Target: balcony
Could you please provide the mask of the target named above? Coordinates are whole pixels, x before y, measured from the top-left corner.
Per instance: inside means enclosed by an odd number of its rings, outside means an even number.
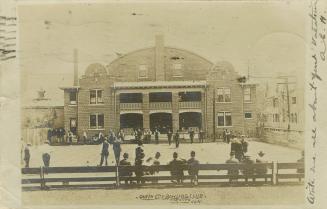
[[[120,110],[141,110],[142,108],[142,103],[120,103]]]
[[[172,107],[172,103],[170,102],[150,102],[149,105],[150,105],[150,109],[171,109]]]
[[[201,102],[199,101],[188,101],[184,102],[179,102],[179,108],[182,109],[200,109],[201,107]]]

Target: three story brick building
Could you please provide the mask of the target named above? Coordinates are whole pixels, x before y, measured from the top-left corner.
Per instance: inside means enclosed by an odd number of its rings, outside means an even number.
[[[186,130],[190,128],[203,129],[207,134],[207,138],[217,138],[222,135],[223,130],[230,129],[237,133],[254,134],[256,127],[256,84],[243,83],[239,81],[239,76],[230,63],[222,62],[215,64],[195,53],[180,49],[165,46],[163,36],[156,36],[156,42],[154,47],[137,50],[121,56],[105,67],[98,63],[89,65],[81,78],[77,78],[77,71],[75,67],[75,81],[73,86],[60,88],[64,90],[64,118],[65,128],[81,136],[85,130],[89,136],[102,132],[107,134],[110,129],[115,130],[124,129],[128,131],[136,128],[151,129],[159,128],[164,133],[167,129],[178,130]]]

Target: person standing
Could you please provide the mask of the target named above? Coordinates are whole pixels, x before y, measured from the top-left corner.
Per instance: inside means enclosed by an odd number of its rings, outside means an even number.
[[[138,145],[136,149],[135,150],[135,159],[142,153],[144,152],[143,147],[142,149],[143,145],[142,141],[138,141]]]
[[[177,130],[174,136],[175,143],[175,147],[178,148],[179,146],[179,131]]]
[[[70,131],[68,131],[68,140],[70,145],[72,145],[72,139],[73,135],[72,137],[72,132]]]
[[[189,132],[190,140],[191,145],[192,144],[194,139],[194,131],[192,128]]]
[[[241,135],[241,141],[240,142],[242,147],[242,151],[243,155],[242,153],[243,156],[241,157],[244,157],[244,154],[247,153],[248,149],[248,143],[245,139],[245,136],[243,135]]]
[[[199,134],[199,142],[202,143],[204,142],[204,133],[203,129],[200,129]]]
[[[119,164],[121,149],[121,139],[115,136],[113,136],[114,138],[113,145],[113,149],[115,157],[116,162],[117,166]]]
[[[229,145],[231,137],[231,133],[229,129],[228,131],[226,128],[226,141]]]
[[[135,160],[135,177],[136,175],[137,184],[141,184],[140,183],[144,184],[145,182],[146,181],[142,180],[142,176],[144,176],[143,167],[143,160],[145,156],[146,155],[142,152],[139,152],[136,157]]]
[[[155,129],[155,143],[158,144],[159,142],[159,133],[158,129]]]
[[[105,139],[102,143],[101,149],[101,153],[100,166],[102,166],[105,160],[105,164],[107,167],[108,163],[107,161],[109,154],[109,143],[107,139]]]
[[[83,143],[85,144],[87,140],[87,134],[85,130],[83,133]]]
[[[235,139],[235,145],[234,143],[235,149],[235,155],[236,159],[238,159],[241,163],[242,159],[243,161],[244,155],[241,142],[239,139],[235,138],[234,141]]]
[[[44,165],[44,167],[48,168],[50,166],[50,162],[51,154],[53,151],[51,147],[50,146],[48,141],[46,141],[45,140],[44,145],[41,146],[42,158]]]
[[[170,128],[167,133],[168,140],[168,144],[171,145],[172,134],[173,134]]]
[[[195,159],[195,151],[191,151],[190,155],[191,157],[187,162],[189,168],[188,172],[191,177],[191,183],[195,185],[198,185],[198,174],[199,170],[198,165],[199,165],[199,161]]]
[[[28,142],[24,149],[24,154],[25,168],[29,168],[30,156],[30,148],[31,144],[29,143]]]

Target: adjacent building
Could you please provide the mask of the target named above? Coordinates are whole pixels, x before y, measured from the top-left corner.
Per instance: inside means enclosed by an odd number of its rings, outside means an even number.
[[[186,50],[165,46],[163,36],[158,35],[155,40],[155,46],[138,50],[122,55],[106,66],[98,63],[90,64],[85,71],[85,74],[78,78],[77,73],[77,50],[75,55],[74,85],[60,88],[64,91],[64,125],[66,130],[70,130],[74,133],[81,136],[85,130],[89,137],[100,132],[107,134],[110,129],[115,130],[124,129],[127,134],[136,128],[151,129],[159,128],[162,133],[169,129],[185,131],[192,127],[197,130],[202,129],[206,132],[208,138],[220,138],[224,129],[230,129],[235,132],[251,135],[255,134],[257,114],[256,109],[256,84],[251,84],[243,81],[230,63],[224,61],[215,64],[201,56]]]

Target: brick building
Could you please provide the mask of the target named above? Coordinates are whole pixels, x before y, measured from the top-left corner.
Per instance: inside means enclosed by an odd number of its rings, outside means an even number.
[[[110,129],[117,130],[121,128],[126,129],[127,132],[135,128],[153,129],[158,128],[163,132],[169,128],[173,130],[186,130],[190,128],[203,129],[209,138],[221,136],[224,129],[231,129],[236,132],[243,133],[254,133],[256,126],[256,85],[239,81],[240,77],[229,62],[222,62],[215,64],[204,58],[190,51],[165,46],[163,36],[156,36],[155,46],[131,52],[120,56],[105,67],[97,63],[89,65],[81,78],[77,78],[77,68],[75,63],[74,86],[60,88],[64,91],[64,118],[65,128],[79,135],[86,131],[89,136],[102,132],[107,134]],[[75,58],[77,63],[77,52]]]

